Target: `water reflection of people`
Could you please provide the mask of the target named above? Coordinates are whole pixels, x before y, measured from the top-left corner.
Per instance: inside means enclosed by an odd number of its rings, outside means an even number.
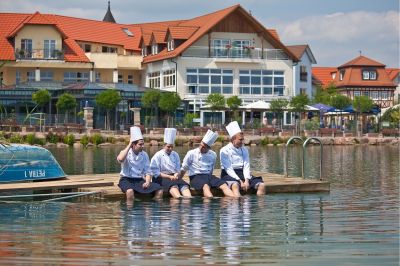
[[[211,192],[211,188],[219,188],[223,192],[225,196],[233,197],[234,195],[231,190],[224,181],[212,175],[216,159],[216,153],[209,148],[213,145],[217,138],[218,134],[210,130],[208,130],[206,134],[203,138],[198,148],[190,150],[186,155],[183,161],[181,170],[179,178],[183,177],[187,170],[189,171],[190,184],[194,189],[198,190],[202,190],[205,197],[213,197],[213,194]]]
[[[240,190],[246,191],[250,188],[257,190],[257,195],[265,195],[265,188],[264,183],[261,177],[256,177],[252,176],[250,170],[249,153],[247,149],[243,147],[244,137],[243,133],[241,130],[237,121],[234,121],[225,126],[232,141],[220,150],[221,174],[221,179],[225,181],[232,190],[236,197],[241,197]]]
[[[178,153],[173,150],[177,130],[174,128],[165,128],[164,133],[164,148],[156,153],[151,160],[150,167],[152,175],[156,178],[155,182],[162,186],[165,191],[170,193],[172,197],[179,198],[183,196],[187,197],[191,197],[191,193],[189,188],[189,184],[185,182],[185,181],[178,177],[180,169],[180,159]]]
[[[144,143],[142,134],[140,128],[135,126],[136,127],[131,127],[131,136],[130,141],[127,147],[121,151],[117,157],[117,159],[121,164],[120,180],[118,185],[123,192],[125,193],[128,204],[132,202],[135,192],[142,194],[148,194],[154,192],[156,198],[162,198],[162,189],[159,184],[151,182],[150,163],[149,157],[143,149]]]

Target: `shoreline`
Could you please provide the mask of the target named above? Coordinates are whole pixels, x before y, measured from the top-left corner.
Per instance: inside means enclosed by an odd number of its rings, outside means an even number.
[[[119,144],[120,145],[127,145],[129,141],[129,134],[119,135],[108,132],[92,134],[80,134],[76,133],[67,135],[56,135],[38,132],[32,133],[18,133],[0,132],[0,136],[3,136],[3,140],[10,143],[22,143],[47,147],[78,146],[103,146]],[[320,139],[323,145],[400,145],[400,137],[386,137],[380,136],[370,137],[369,136],[357,137],[348,136],[342,137],[324,137],[314,136]],[[245,135],[245,146],[280,146],[285,145],[288,140],[291,136],[279,137],[281,136],[271,136]],[[178,135],[175,142],[175,146],[184,146],[193,147],[200,143],[203,136],[186,136]],[[145,142],[145,146],[163,146],[163,134],[143,134]],[[224,146],[230,141],[227,135],[220,135],[213,146]],[[303,141],[307,138],[302,136]]]

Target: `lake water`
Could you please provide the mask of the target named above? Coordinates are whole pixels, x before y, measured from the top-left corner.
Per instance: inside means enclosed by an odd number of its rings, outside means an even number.
[[[212,199],[195,198],[179,200],[166,198],[161,201],[138,199],[129,208],[123,200],[104,200],[93,198],[86,198],[47,203],[39,202],[0,202],[0,264],[53,264],[76,265],[217,265],[224,264],[263,265],[269,263],[284,265],[399,265],[399,146],[363,146],[324,146],[323,177],[331,182],[331,193],[270,194],[263,197],[247,196],[237,199],[216,198]],[[51,149],[67,174],[119,172],[119,166],[115,158],[122,146],[103,148],[77,149]],[[283,147],[251,147],[250,151],[252,168],[259,171],[283,173]],[[306,178],[319,177],[319,147],[309,147],[307,154]],[[301,149],[291,147],[289,155],[289,174],[300,175]],[[178,148],[182,158],[187,149]],[[158,150],[148,150],[150,155]]]

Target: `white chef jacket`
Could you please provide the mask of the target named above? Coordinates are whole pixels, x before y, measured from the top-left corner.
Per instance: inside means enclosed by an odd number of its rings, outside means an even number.
[[[158,177],[159,176],[161,172],[166,174],[179,173],[180,169],[180,160],[179,156],[177,152],[173,151],[170,154],[166,153],[164,149],[163,149],[154,154],[154,155],[151,160],[150,164],[150,168],[151,172],[154,177]]]
[[[209,149],[207,153],[202,153],[200,152],[200,148],[189,150],[183,160],[182,167],[181,169],[187,171],[188,169],[188,175],[191,176],[199,174],[212,174],[214,167],[216,159],[216,154],[214,151],[210,150]]]
[[[243,174],[246,179],[251,179],[250,167],[249,158],[249,153],[246,147],[235,148],[233,144],[229,143],[220,150],[220,157],[221,169],[225,169],[228,175],[238,180],[240,180],[239,176],[235,173],[234,169],[243,169]]]
[[[129,149],[128,153],[125,159],[121,164],[121,170],[120,175],[123,176],[133,178],[144,178],[148,173],[150,176],[150,160],[148,154],[144,151],[139,152],[136,156],[132,149]]]

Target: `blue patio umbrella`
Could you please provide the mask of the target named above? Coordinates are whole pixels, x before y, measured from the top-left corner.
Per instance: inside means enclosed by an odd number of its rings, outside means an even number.
[[[311,106],[320,110],[320,112],[324,113],[326,112],[330,112],[328,111],[334,107],[327,105],[319,103],[316,104],[312,105]]]

